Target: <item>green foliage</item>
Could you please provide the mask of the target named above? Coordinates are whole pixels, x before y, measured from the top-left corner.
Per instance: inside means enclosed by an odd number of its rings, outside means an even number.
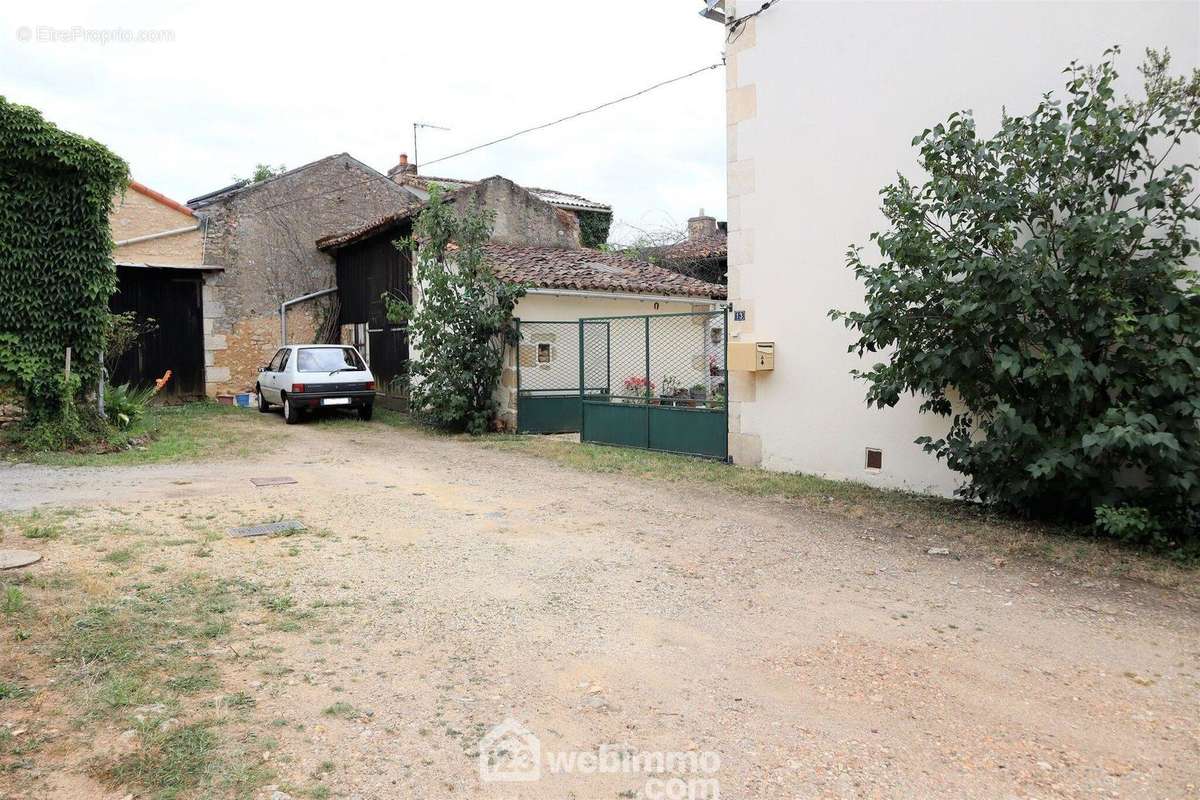
[[[600,248],[606,244],[609,234],[612,221],[612,213],[599,211],[575,211],[576,215],[580,225],[582,246],[589,248]]]
[[[233,180],[236,182],[243,180],[248,180],[252,183],[261,182],[280,175],[287,171],[286,165],[281,164],[275,167],[265,163],[260,163],[256,165],[252,174],[249,178],[242,178],[235,176]]]
[[[1099,532],[1121,541],[1138,544],[1151,543],[1161,538],[1162,526],[1148,509],[1135,506],[1114,507],[1110,506],[1101,506],[1095,509],[1095,527]]]
[[[32,108],[13,104],[0,96],[0,381],[12,381],[24,395],[31,422],[37,423],[49,415],[67,413],[80,383],[68,384],[61,379],[65,348],[72,348],[75,374],[88,383],[96,376],[107,324],[109,298],[115,288],[116,276],[107,216],[113,196],[128,183],[127,164],[96,141],[59,130]]]
[[[156,389],[153,384],[138,389],[129,384],[105,386],[105,405],[106,413],[119,429],[125,430],[145,417],[151,399],[156,395]]]
[[[879,263],[866,263],[857,247],[849,249],[848,265],[866,286],[866,311],[830,312],[859,334],[850,352],[887,354],[887,361],[855,374],[868,383],[867,402],[880,408],[895,405],[906,392],[920,397],[920,410],[952,419],[945,438],[916,440],[968,479],[962,494],[1022,513],[1087,520],[1098,507],[1136,507],[1152,513],[1139,534],[1130,510],[1103,512],[1102,531],[1145,539],[1154,524],[1194,532],[1194,512],[1200,504],[1200,282],[1184,262],[1197,252],[1195,165],[1178,156],[1195,151],[1200,124],[1200,71],[1185,79],[1169,75],[1169,56],[1147,51],[1144,100],[1116,99],[1116,47],[1094,68],[1068,67],[1065,99],[1048,94],[1028,116],[1005,116],[996,135],[981,139],[970,113],[958,113],[912,140],[929,180],[917,186],[902,177],[881,191],[890,230],[872,235],[883,257]]]
[[[121,357],[131,350],[142,336],[155,332],[159,326],[153,318],[143,318],[138,316],[136,312],[130,311],[119,313],[109,313],[105,338],[104,353],[105,367],[111,373],[115,368]]]
[[[11,585],[5,585],[3,589],[3,593],[0,597],[0,611],[6,614],[13,614],[22,611],[26,606],[26,601],[23,592],[19,587]]]
[[[473,207],[460,213],[442,201],[441,190],[434,186],[428,205],[415,222],[412,240],[396,244],[410,249],[416,242],[416,278],[421,301],[415,305],[385,295],[389,318],[394,322],[407,321],[418,356],[412,363],[411,407],[416,415],[437,427],[479,434],[486,432],[497,410],[494,395],[500,379],[505,348],[513,340],[512,313],[525,288],[501,282],[483,262],[483,247],[491,236],[492,214]]]

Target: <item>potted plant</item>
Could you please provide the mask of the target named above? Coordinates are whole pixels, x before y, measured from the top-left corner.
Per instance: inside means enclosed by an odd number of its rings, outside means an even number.
[[[651,402],[655,388],[654,383],[646,378],[641,376],[630,376],[624,380],[623,386],[625,391],[624,401],[633,403],[646,402]]]
[[[698,383],[692,386],[689,392],[691,399],[698,400],[706,400],[708,395],[707,387],[702,384]]]
[[[708,360],[709,362],[709,372],[710,376],[721,376],[721,368],[716,355],[710,355]]]
[[[677,377],[671,375],[663,376],[660,394],[660,400],[663,405],[674,405],[674,398],[679,397],[679,382]]]

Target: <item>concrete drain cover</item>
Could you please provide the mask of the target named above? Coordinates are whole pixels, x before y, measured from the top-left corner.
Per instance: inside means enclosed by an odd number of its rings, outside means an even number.
[[[287,520],[254,526],[231,528],[230,535],[234,537],[255,537],[291,531],[305,530],[305,526],[297,520]]]
[[[40,553],[34,551],[22,550],[0,550],[0,569],[10,569],[22,567],[30,565],[40,561],[42,557]]]
[[[298,481],[292,477],[284,476],[274,477],[250,478],[251,482],[257,487],[274,486],[279,485],[294,484]]]

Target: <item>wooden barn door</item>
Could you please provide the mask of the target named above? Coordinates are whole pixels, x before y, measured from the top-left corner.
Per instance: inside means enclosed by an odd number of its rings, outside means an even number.
[[[141,319],[153,319],[158,327],[154,332],[144,335],[117,363],[110,379],[114,384],[129,383],[144,387],[171,369],[173,377],[163,392],[179,396],[203,396],[205,388],[201,294],[202,276],[179,270],[126,267],[118,267],[118,292],[111,298],[110,309],[116,313],[132,311]]]

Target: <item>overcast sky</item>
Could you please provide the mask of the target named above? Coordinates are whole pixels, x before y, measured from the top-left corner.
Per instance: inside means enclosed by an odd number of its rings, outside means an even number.
[[[512,4],[493,0],[393,0],[381,3],[165,2],[10,2],[0,5],[0,93],[12,101],[34,106],[59,127],[95,138],[129,161],[134,178],[181,201],[227,184],[259,162],[297,166],[343,150],[383,172],[396,163],[400,151],[412,152],[412,122],[425,120],[452,130],[423,132],[419,153],[423,162],[621,96],[721,59],[722,28],[697,16],[701,0],[646,0],[618,3],[595,0],[532,0]],[[474,178],[500,174],[523,184],[560,189],[613,205],[615,239],[631,239],[630,227],[680,226],[701,207],[723,219],[725,204],[723,67],[603,111],[430,167],[430,175]],[[75,29],[90,33],[116,27],[129,33],[165,31],[162,42],[72,40]]]

